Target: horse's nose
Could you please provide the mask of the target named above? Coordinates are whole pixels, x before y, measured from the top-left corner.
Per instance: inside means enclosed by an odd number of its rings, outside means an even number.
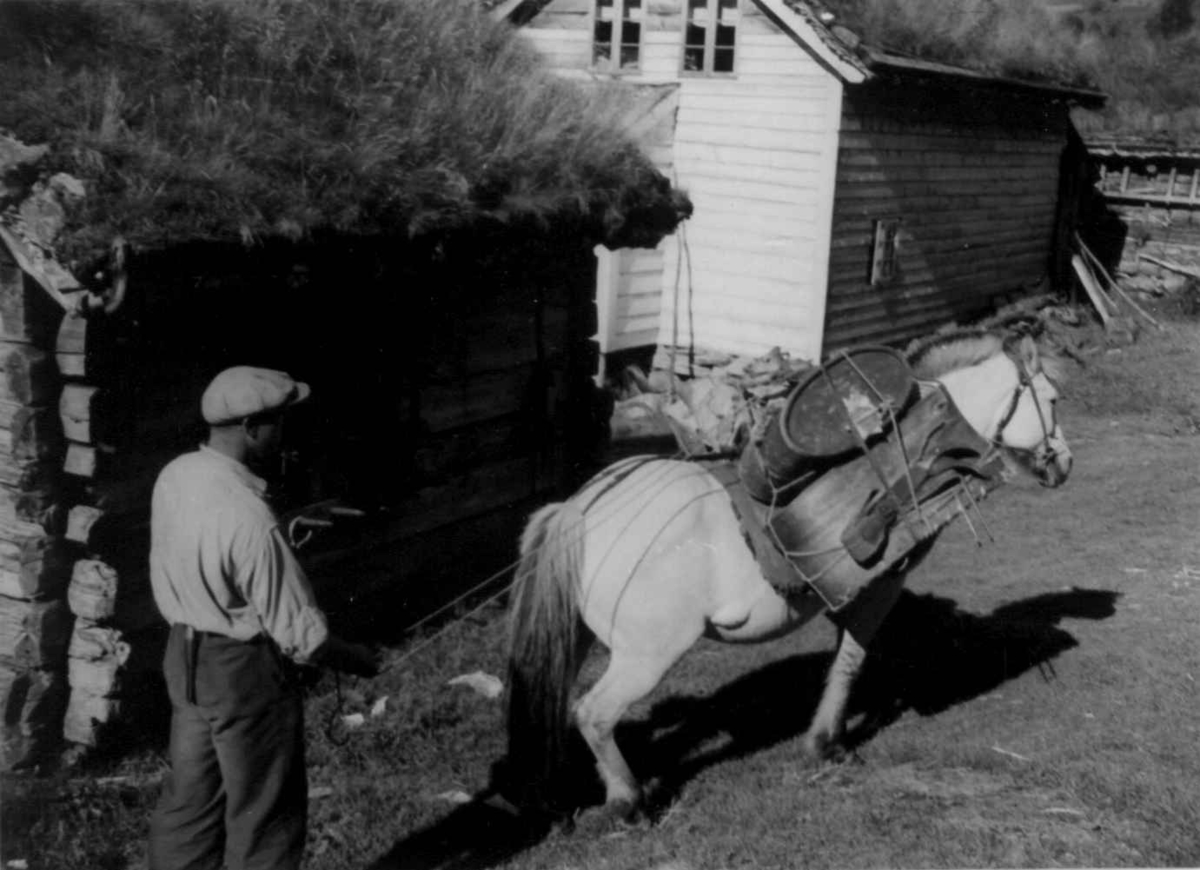
[[[1051,453],[1044,464],[1038,477],[1039,482],[1044,486],[1052,488],[1062,485],[1068,478],[1073,465],[1073,458],[1069,450]]]

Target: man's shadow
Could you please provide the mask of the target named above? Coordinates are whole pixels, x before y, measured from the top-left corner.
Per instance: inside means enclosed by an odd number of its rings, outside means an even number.
[[[1114,614],[1118,592],[1074,588],[1009,603],[984,616],[961,610],[953,601],[935,595],[904,592],[869,650],[868,661],[852,693],[847,744],[852,750],[910,710],[927,716],[988,692],[1035,667],[1048,679],[1054,678],[1053,659],[1078,643],[1059,623],[1064,619],[1104,619]],[[792,655],[743,676],[706,696],[670,697],[654,705],[645,719],[621,725],[616,736],[635,774],[649,786],[650,807],[666,807],[690,780],[716,763],[751,755],[800,735],[807,728],[818,701],[833,652]],[[525,826],[518,817],[477,801],[404,839],[374,865],[373,870],[432,868],[464,870],[494,866],[541,840],[549,829],[544,825]],[[591,756],[580,739],[566,778],[578,784],[571,794],[573,804],[584,808],[604,800]]]

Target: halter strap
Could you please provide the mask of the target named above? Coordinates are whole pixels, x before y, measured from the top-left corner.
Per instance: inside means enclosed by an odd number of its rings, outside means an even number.
[[[1018,372],[1018,384],[1013,392],[1007,409],[1000,422],[992,439],[995,445],[1011,450],[1022,450],[1003,444],[1003,432],[1012,420],[1017,410],[1022,393],[1027,389],[1034,391],[1033,379],[1024,363],[1019,356],[1006,352],[1006,356],[1012,361]],[[1034,392],[1034,406],[1037,413],[1043,436],[1041,444],[1048,447],[1051,434],[1047,427],[1045,418],[1039,400]]]

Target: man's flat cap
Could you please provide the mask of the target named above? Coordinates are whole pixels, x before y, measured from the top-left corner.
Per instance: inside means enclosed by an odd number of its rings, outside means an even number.
[[[284,372],[256,367],[239,366],[224,370],[213,379],[202,396],[201,409],[204,420],[211,425],[230,423],[249,416],[283,409],[307,399],[311,391],[307,384],[296,381]]]

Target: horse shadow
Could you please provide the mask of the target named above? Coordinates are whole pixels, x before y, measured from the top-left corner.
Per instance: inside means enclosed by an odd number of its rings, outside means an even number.
[[[1074,588],[1012,602],[982,616],[961,610],[951,599],[904,591],[870,648],[868,660],[852,694],[847,748],[857,748],[909,710],[928,716],[988,692],[1031,669],[1038,668],[1046,679],[1054,678],[1053,659],[1078,643],[1059,623],[1065,619],[1103,619],[1115,614],[1118,592]],[[712,765],[754,754],[800,735],[807,727],[820,696],[832,652],[793,655],[752,671],[706,696],[670,697],[655,704],[644,719],[621,724],[616,736],[634,772],[651,787],[648,794],[651,816],[669,806],[687,783]],[[544,818],[531,823],[484,800],[476,800],[404,839],[369,867],[375,870],[480,870],[504,862],[545,838],[552,828]],[[567,778],[578,784],[567,797],[571,805],[583,808],[603,802],[603,791],[594,772],[594,762],[582,739],[575,739]]]
[[[852,692],[845,745],[851,753],[908,711],[927,717],[989,692],[1035,667],[1047,681],[1055,678],[1054,658],[1078,644],[1072,635],[1058,625],[1065,619],[1104,619],[1114,615],[1119,592],[1074,588],[1008,603],[983,616],[960,609],[950,598],[904,591],[870,647],[867,661]],[[622,725],[617,736],[635,773],[653,784],[648,798],[652,808],[665,808],[677,797],[685,784],[705,769],[723,761],[749,756],[803,734],[818,704],[833,651],[790,656],[753,671],[703,697],[671,697],[655,705],[645,719]],[[597,789],[587,796],[598,802],[604,796]]]

